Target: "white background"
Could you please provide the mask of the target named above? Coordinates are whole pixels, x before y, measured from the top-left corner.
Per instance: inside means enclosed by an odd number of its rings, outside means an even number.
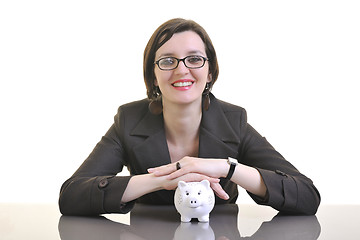
[[[90,0],[34,1],[2,0],[0,4],[0,105],[1,112],[0,137],[1,184],[0,202],[56,202],[61,184],[77,169],[110,126],[119,105],[147,97],[142,75],[142,54],[148,40],[155,29],[166,20],[176,17],[193,19],[205,28],[212,39],[219,58],[220,76],[212,91],[218,98],[247,108],[249,121],[281,153],[302,172],[310,177],[321,192],[323,203],[359,204],[358,177],[360,118],[359,110],[360,50],[360,9],[358,1],[341,0],[265,1],[187,1],[98,1]],[[243,192],[239,202],[252,202]]]

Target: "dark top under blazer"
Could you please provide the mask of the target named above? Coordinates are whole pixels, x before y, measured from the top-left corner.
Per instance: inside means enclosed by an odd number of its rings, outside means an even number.
[[[160,166],[171,162],[165,135],[163,118],[162,114],[158,115],[151,114],[148,109],[148,99],[140,100],[119,107],[114,123],[96,146],[93,151],[71,178],[64,182],[61,188],[59,203],[60,211],[66,215],[94,215],[106,213],[126,213],[131,210],[135,201],[127,203],[120,202],[131,176],[116,176],[126,166],[132,175],[145,174],[148,168]],[[236,158],[240,163],[254,167],[259,171],[267,188],[267,194],[265,199],[261,199],[249,193],[252,198],[259,204],[270,206],[284,213],[301,214],[315,214],[320,202],[320,195],[310,179],[302,174],[270,145],[247,121],[246,112],[243,108],[218,100],[211,94],[211,104],[208,111],[204,111],[200,125],[199,146],[199,158]],[[138,202],[152,204],[173,204],[174,191],[161,190],[143,196],[136,200]],[[225,179],[221,179],[221,185],[231,198],[226,201],[216,197],[216,204],[227,203],[235,203],[238,195],[237,185]]]

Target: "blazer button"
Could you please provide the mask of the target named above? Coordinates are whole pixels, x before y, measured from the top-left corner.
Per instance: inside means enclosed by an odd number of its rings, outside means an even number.
[[[279,170],[275,170],[275,174],[276,173],[280,175],[288,177],[287,176],[287,174]]]
[[[105,179],[103,179],[99,182],[98,187],[100,188],[104,188],[108,185],[108,181],[105,177]]]

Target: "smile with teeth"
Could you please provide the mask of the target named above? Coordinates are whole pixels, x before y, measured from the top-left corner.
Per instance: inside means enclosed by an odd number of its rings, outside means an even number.
[[[185,87],[190,86],[195,82],[189,81],[185,81],[187,82],[176,82],[172,84],[174,87]]]

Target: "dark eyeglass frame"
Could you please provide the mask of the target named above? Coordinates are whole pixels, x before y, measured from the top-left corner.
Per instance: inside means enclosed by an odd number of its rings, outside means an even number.
[[[189,55],[191,56],[187,56],[181,59],[179,59],[175,57],[165,57],[161,58],[154,63],[155,64],[159,67],[160,70],[166,71],[170,71],[176,69],[178,66],[180,61],[182,61],[187,68],[190,69],[195,69],[202,68],[205,64],[206,61],[209,61],[209,59],[205,57],[197,55]],[[198,57],[203,59],[204,60],[201,66],[195,67],[191,67],[187,66],[186,62],[184,61],[188,58],[192,58],[190,57]],[[175,59],[177,62],[176,66],[170,69],[165,69],[161,68],[159,62],[164,59],[170,59],[168,58]]]

